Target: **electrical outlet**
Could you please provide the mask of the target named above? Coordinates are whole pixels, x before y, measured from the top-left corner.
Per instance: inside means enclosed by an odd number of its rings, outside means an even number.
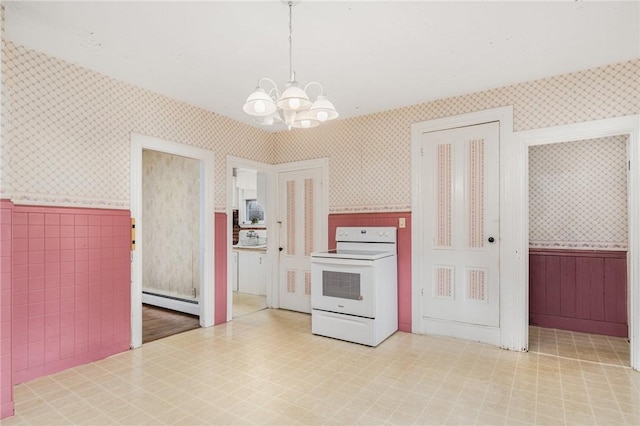
[[[406,218],[402,217],[403,218],[399,218],[399,228],[405,228],[406,226]]]

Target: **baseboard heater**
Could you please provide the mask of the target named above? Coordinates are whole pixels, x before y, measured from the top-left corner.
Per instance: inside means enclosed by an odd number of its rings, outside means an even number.
[[[160,307],[198,316],[200,315],[200,309],[198,300],[181,298],[179,297],[160,294],[147,291],[142,291],[142,303]]]

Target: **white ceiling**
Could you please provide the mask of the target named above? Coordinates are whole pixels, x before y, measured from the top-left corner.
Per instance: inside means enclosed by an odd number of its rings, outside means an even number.
[[[293,8],[293,62],[298,82],[319,81],[343,118],[361,115],[618,62],[640,57],[640,2],[586,1],[525,2],[333,1],[304,0]],[[282,87],[288,78],[288,7],[279,1],[139,2],[58,2],[5,1],[6,39],[19,44],[231,118],[253,124],[240,108],[260,77],[270,77]]]

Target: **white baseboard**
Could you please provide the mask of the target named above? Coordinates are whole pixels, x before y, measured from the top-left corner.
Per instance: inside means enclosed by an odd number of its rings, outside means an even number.
[[[143,293],[142,296],[142,303],[164,308],[193,315],[200,316],[200,308],[199,303],[192,303],[161,296]]]
[[[437,319],[422,317],[422,332],[426,334],[446,336],[470,340],[500,346],[501,343],[500,328],[496,327],[491,327]]]

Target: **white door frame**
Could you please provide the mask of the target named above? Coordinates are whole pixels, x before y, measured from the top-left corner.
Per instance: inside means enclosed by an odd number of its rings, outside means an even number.
[[[233,226],[233,168],[240,168],[250,169],[267,174],[267,196],[268,204],[265,211],[266,219],[265,224],[267,231],[267,252],[266,257],[267,265],[266,302],[268,307],[274,307],[273,300],[273,284],[277,279],[276,255],[278,242],[274,233],[269,231],[277,229],[277,206],[275,177],[274,168],[272,165],[230,155],[227,155],[227,199],[226,203],[227,223],[227,271],[227,321],[231,321],[233,316],[233,278],[230,272],[233,265],[232,250],[233,252],[233,236],[232,232]]]
[[[520,181],[521,186],[512,206],[512,214],[523,219],[520,225],[520,233],[523,237],[519,243],[519,251],[524,254],[523,267],[517,290],[520,295],[520,310],[524,311],[524,318],[528,318],[529,310],[528,302],[529,288],[528,276],[529,228],[529,207],[528,203],[529,193],[528,174],[529,146],[573,141],[619,135],[628,135],[628,158],[630,165],[628,180],[628,247],[627,260],[628,294],[630,354],[630,364],[633,369],[640,370],[640,115],[627,116],[566,125],[514,133],[519,154],[511,159],[520,169],[519,174],[523,177]],[[528,342],[528,327],[524,327],[522,333]]]
[[[321,221],[317,226],[321,227],[319,233],[324,237],[318,249],[320,251],[328,249],[328,227],[329,205],[329,158],[320,158],[316,159],[285,163],[274,165],[275,178],[274,183],[276,194],[275,214],[277,215],[278,208],[281,198],[287,195],[278,193],[279,183],[279,173],[296,171],[308,169],[319,168],[322,170],[322,181],[320,199],[320,205],[315,207],[320,210]],[[274,253],[278,254],[277,258],[279,262],[274,262],[275,272],[273,286],[273,307],[280,308],[279,292],[280,278],[279,274],[280,268],[280,264],[279,247],[281,247],[279,239],[280,231],[279,227],[281,222],[279,217],[276,222],[278,238],[273,238],[275,245]]]
[[[514,291],[523,262],[518,243],[520,237],[514,231],[519,229],[519,217],[512,215],[512,199],[517,189],[518,169],[510,159],[517,156],[516,146],[513,142],[513,106],[507,106],[487,110],[427,121],[412,124],[412,142],[411,146],[412,168],[412,333],[421,333],[422,302],[422,288],[421,279],[424,273],[422,262],[423,253],[424,218],[422,194],[422,175],[420,146],[423,133],[437,131],[498,121],[500,128],[500,244],[500,325],[497,333],[491,330],[479,334],[477,339],[492,343],[511,350],[526,350],[521,334],[523,326],[517,322],[523,322],[514,307],[518,294]]]
[[[200,326],[205,327],[213,326],[214,322],[215,291],[214,250],[214,152],[182,144],[143,135],[131,133],[131,216],[136,219],[136,250],[132,251],[131,280],[131,347],[136,348],[142,346],[142,256],[144,223],[140,219],[142,215],[142,152],[146,149],[195,159],[200,161],[200,204],[199,208],[200,224],[200,279],[199,288]]]

